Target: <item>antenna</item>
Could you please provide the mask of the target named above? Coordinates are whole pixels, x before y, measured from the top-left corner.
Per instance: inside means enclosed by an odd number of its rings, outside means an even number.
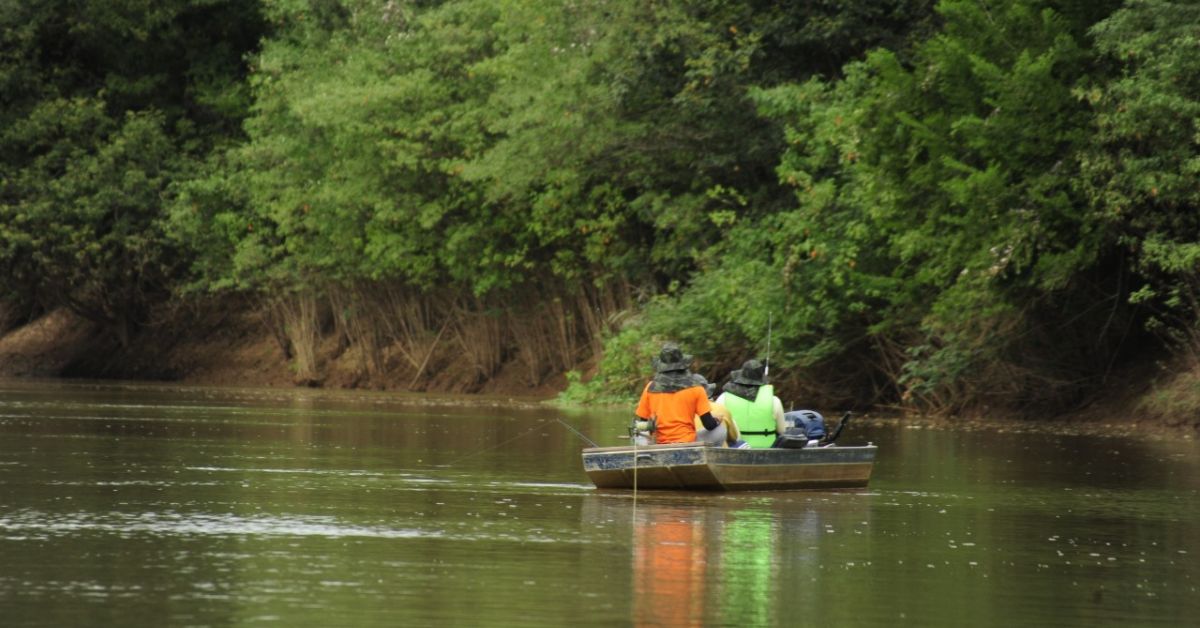
[[[769,376],[770,345],[771,343],[772,319],[772,313],[769,311],[768,318],[768,329],[767,342],[766,357],[764,369],[764,378]]]

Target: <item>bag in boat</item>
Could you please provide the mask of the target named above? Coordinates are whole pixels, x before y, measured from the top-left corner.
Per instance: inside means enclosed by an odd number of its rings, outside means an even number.
[[[786,448],[804,448],[812,441],[818,441],[826,436],[825,421],[820,413],[810,410],[798,410],[785,413],[784,418],[788,426],[783,434],[778,437],[773,447]]]

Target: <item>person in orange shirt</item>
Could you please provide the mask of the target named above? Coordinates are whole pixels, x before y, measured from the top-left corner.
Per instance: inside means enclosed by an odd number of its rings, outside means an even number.
[[[637,418],[645,421],[656,420],[655,439],[658,444],[693,442],[697,440],[697,431],[694,421],[698,415],[704,429],[705,442],[721,443],[725,437],[723,426],[711,413],[711,407],[705,388],[695,382],[689,369],[693,356],[685,354],[675,343],[666,343],[653,361],[655,376],[645,387],[635,411]]]

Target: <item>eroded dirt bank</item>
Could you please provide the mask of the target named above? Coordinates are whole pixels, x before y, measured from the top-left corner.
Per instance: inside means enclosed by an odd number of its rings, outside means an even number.
[[[0,377],[66,377],[166,381],[198,385],[266,387],[310,386],[428,392],[497,394],[550,399],[565,387],[566,377],[552,374],[532,383],[516,355],[491,378],[483,378],[468,365],[454,362],[452,345],[435,352],[419,372],[399,359],[387,359],[382,368],[373,368],[352,348],[341,346],[334,337],[324,339],[317,350],[318,378],[300,379],[296,376],[284,346],[259,314],[231,309],[174,319],[170,325],[150,326],[123,348],[105,330],[65,310],[58,310],[0,336]]]

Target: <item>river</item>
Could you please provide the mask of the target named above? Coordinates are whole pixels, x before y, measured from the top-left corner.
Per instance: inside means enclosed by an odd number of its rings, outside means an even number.
[[[0,619],[3,626],[719,626],[1101,626],[1190,626],[1200,614],[1200,446],[1189,440],[926,429],[863,421],[848,428],[841,440],[878,444],[880,453],[869,489],[856,491],[704,494],[596,491],[582,472],[579,455],[584,440],[557,422],[559,417],[601,445],[618,445],[628,412],[565,410],[501,399],[445,399],[376,393],[223,389],[106,383],[0,381]]]

